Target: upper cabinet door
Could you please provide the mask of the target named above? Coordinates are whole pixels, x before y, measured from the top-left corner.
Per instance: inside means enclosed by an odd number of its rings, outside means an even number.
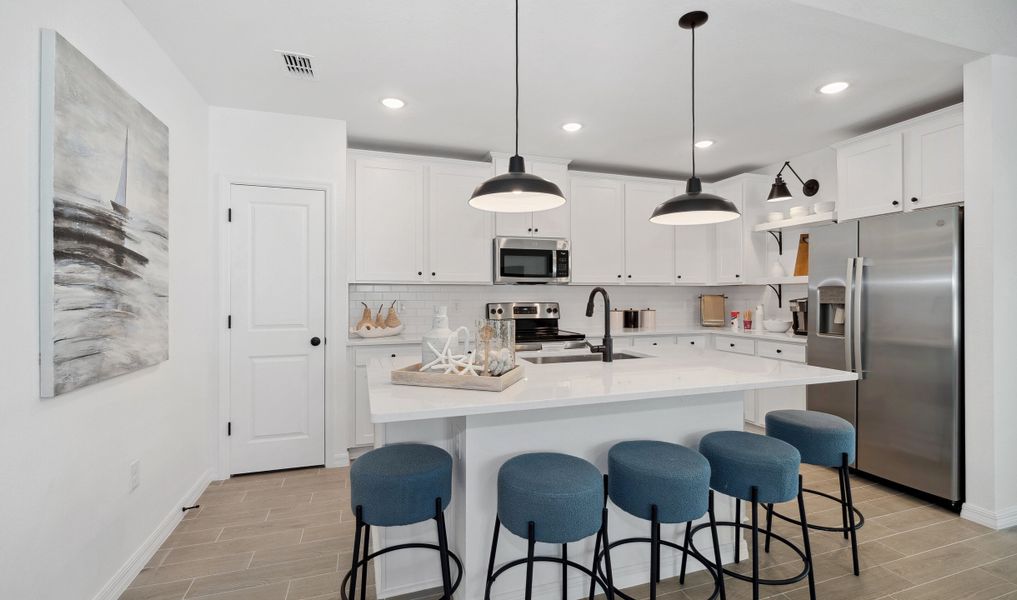
[[[902,135],[899,131],[867,138],[837,148],[838,183],[837,216],[842,220],[903,211],[903,172]]]
[[[963,202],[964,173],[963,113],[960,107],[948,110],[943,114],[919,123],[904,133],[905,141],[906,192],[904,200],[905,210],[910,210]]]
[[[574,177],[570,183],[572,204],[571,217],[572,283],[618,284],[624,281],[623,204],[623,186],[621,182],[611,179]]]
[[[625,283],[670,284],[674,275],[674,227],[650,223],[649,218],[656,206],[675,195],[675,187],[670,185],[646,183],[626,183],[624,187],[625,197]]]
[[[716,283],[747,283],[743,271],[744,218],[740,218],[715,225],[715,267]],[[743,192],[743,186],[742,182],[736,182],[716,184],[708,191],[733,202],[740,212],[744,213]]]
[[[521,237],[551,237],[568,239],[570,232],[570,205],[568,201],[562,206],[551,210],[529,213],[497,213],[496,218],[496,231],[498,236]],[[568,172],[566,164],[533,160],[526,160],[526,171],[557,184],[568,199]],[[494,162],[496,175],[508,172],[508,158],[497,157]]]
[[[434,164],[429,166],[428,205],[428,250],[428,268],[424,276],[431,281],[446,283],[490,283],[492,278],[493,217],[491,213],[470,207],[468,201],[474,189],[491,176],[491,167],[487,165],[466,165]]]
[[[567,201],[564,205],[554,209],[532,213],[533,237],[548,237],[569,239],[570,235],[570,219],[571,209],[570,202]],[[534,161],[527,164],[527,171],[558,185],[568,200],[569,194],[567,165],[562,164]]]
[[[674,226],[675,244],[675,264],[674,281],[678,284],[708,284],[713,282],[713,274],[714,266],[713,253],[715,229],[715,225]]]
[[[424,248],[423,237],[424,223],[423,212],[424,168],[422,164],[398,159],[376,158],[357,158],[355,162],[355,260],[356,280],[366,282],[419,282],[425,280],[423,269]]]

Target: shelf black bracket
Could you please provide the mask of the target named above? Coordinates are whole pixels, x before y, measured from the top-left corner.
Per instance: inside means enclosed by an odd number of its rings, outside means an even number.
[[[776,232],[772,230],[766,231],[775,238],[778,248],[778,253],[781,257],[783,253],[783,233],[781,229]]]
[[[770,289],[776,294],[778,302],[778,308],[782,308],[782,284],[767,284]]]

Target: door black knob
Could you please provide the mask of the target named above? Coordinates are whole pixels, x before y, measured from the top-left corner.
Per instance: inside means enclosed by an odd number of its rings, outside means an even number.
[[[311,345],[316,347],[320,345],[322,340],[318,337],[312,337],[310,341]]]

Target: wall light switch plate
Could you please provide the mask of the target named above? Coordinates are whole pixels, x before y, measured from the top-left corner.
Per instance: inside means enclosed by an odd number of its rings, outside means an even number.
[[[140,486],[140,460],[135,460],[129,464],[129,491],[132,492]]]

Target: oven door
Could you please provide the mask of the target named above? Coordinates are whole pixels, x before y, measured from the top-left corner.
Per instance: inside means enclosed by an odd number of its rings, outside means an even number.
[[[567,240],[524,238],[496,238],[494,250],[494,282],[499,284],[518,283],[559,283],[568,281],[568,257]]]

